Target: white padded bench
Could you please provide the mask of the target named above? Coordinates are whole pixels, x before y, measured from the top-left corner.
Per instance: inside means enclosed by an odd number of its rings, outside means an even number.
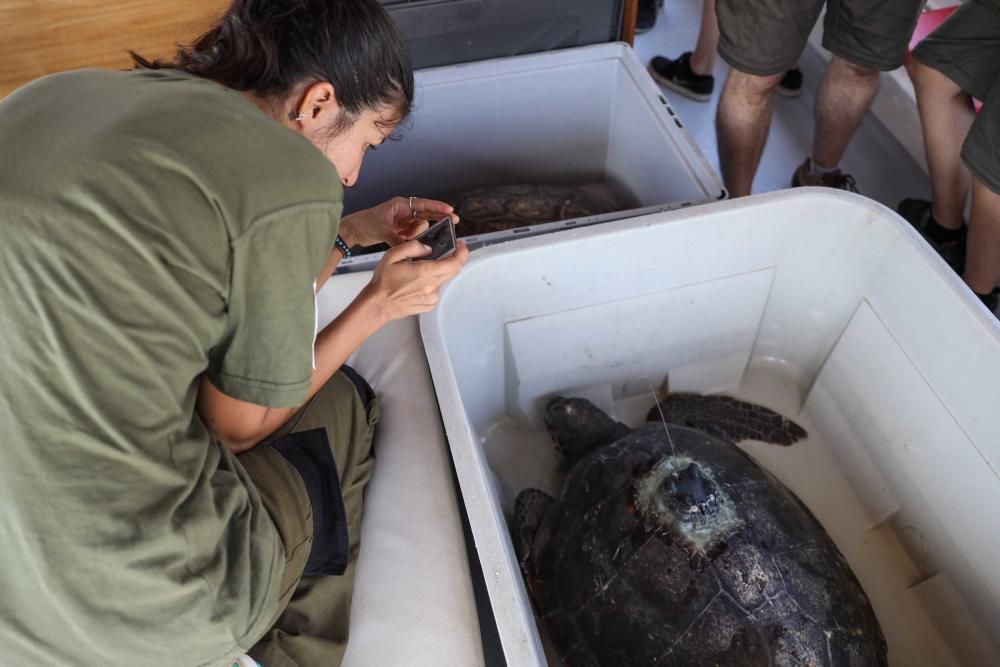
[[[375,433],[375,468],[365,496],[360,549],[350,623],[350,637],[343,665],[348,666],[475,666],[484,664],[482,644],[450,459],[416,316],[388,324],[364,344],[348,361],[372,386],[381,401],[382,416]],[[318,295],[319,323],[323,327],[344,309],[371,278],[370,272],[333,275]]]

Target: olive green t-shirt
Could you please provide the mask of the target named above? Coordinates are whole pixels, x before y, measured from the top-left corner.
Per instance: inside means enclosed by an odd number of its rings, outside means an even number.
[[[195,412],[197,384],[203,374],[229,396],[266,406],[296,406],[304,400],[310,382],[316,321],[314,282],[332,249],[342,209],[342,187],[333,166],[308,141],[268,117],[238,92],[173,70],[124,72],[87,70],[45,77],[0,100],[0,654],[0,663],[12,665],[224,665],[263,635],[276,607],[284,553],[274,525],[242,467],[209,434]]]

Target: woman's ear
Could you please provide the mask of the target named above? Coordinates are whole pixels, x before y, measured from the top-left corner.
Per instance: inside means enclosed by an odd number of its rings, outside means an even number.
[[[317,82],[308,86],[301,95],[299,104],[293,111],[298,121],[303,124],[304,129],[309,129],[314,125],[328,125],[339,116],[340,108],[336,96],[334,86],[328,82]]]

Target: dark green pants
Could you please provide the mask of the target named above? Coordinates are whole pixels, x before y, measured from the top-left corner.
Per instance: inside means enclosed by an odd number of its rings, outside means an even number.
[[[366,406],[353,382],[340,371],[270,439],[276,439],[287,434],[321,428],[325,429],[337,468],[347,521],[349,556],[346,572],[342,576],[302,575],[313,543],[312,505],[301,477],[293,466],[266,441],[238,458],[251,476],[282,539],[286,555],[281,597],[272,629],[250,650],[250,655],[265,667],[321,667],[340,665],[346,646],[355,568],[358,552],[364,486],[370,479],[374,462],[371,449],[374,426],[379,417],[378,400],[373,398]]]

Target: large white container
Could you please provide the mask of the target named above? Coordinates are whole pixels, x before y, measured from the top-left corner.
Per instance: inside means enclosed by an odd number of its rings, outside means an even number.
[[[516,492],[533,485],[558,494],[554,454],[539,422],[539,408],[552,394],[585,395],[631,424],[652,405],[651,391],[669,373],[670,389],[729,393],[768,405],[801,422],[811,437],[787,449],[749,442],[744,447],[811,507],[847,558],[870,597],[888,641],[891,665],[1000,665],[1000,520],[1000,409],[1000,326],[914,231],[889,210],[860,196],[808,188],[652,215],[482,249],[444,293],[437,310],[421,318],[422,334],[464,499],[506,657],[512,666],[544,663],[545,653],[513,552],[507,522]]]
[[[400,142],[390,142],[367,156],[357,185],[348,191],[345,206],[348,211],[369,207],[397,195],[443,198],[474,187],[530,183],[552,183],[592,187],[600,194],[612,193],[623,208],[620,212],[477,236],[466,240],[472,247],[518,235],[529,235],[569,226],[593,223],[715,200],[725,196],[722,184],[629,46],[613,43],[417,71],[415,109]],[[363,255],[342,262],[341,269],[370,268],[378,256]]]

